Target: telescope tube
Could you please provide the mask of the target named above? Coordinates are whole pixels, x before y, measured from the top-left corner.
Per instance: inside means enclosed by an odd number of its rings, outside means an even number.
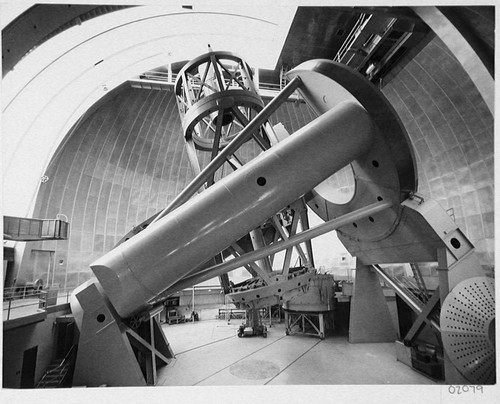
[[[330,176],[367,152],[370,148],[375,127],[366,111],[358,103],[341,103],[236,171],[149,226],[139,234],[123,243],[93,263],[91,267],[107,296],[120,316],[125,319],[142,310],[149,301],[186,276],[197,267],[205,262],[323,181]]]

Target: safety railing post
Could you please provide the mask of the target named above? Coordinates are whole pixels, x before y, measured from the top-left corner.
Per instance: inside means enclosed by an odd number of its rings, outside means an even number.
[[[7,320],[11,319],[10,318],[10,313],[11,309],[12,299],[11,300],[10,298],[8,307]]]

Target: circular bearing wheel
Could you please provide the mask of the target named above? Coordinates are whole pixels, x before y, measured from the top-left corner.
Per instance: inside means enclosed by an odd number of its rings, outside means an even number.
[[[469,382],[476,384],[495,384],[496,363],[495,358],[495,302],[494,279],[485,277],[475,277],[460,282],[450,293],[446,298],[441,309],[440,320],[443,346],[452,363]]]

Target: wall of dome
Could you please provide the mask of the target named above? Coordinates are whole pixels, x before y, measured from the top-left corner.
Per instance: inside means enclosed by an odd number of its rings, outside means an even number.
[[[383,91],[394,107],[405,125],[414,147],[417,161],[419,182],[419,192],[428,195],[439,202],[454,218],[456,222],[474,244],[482,265],[491,268],[494,264],[494,124],[493,117],[478,91],[460,64],[437,36],[417,55],[404,68],[391,82],[384,86]]]
[[[172,92],[127,87],[103,104],[74,129],[47,169],[49,181],[41,186],[33,217],[53,218],[59,213],[65,214],[71,223],[70,240],[31,243],[27,246],[18,278],[26,280],[42,279],[64,287],[74,287],[91,277],[90,263],[111,249],[124,234],[167,205],[194,177],[185,151],[176,103]],[[457,60],[437,36],[401,70],[382,90],[397,111],[409,134],[414,147],[418,166],[419,192],[435,199],[448,211],[475,246],[482,264],[489,270],[494,264],[494,128],[493,117],[476,88]],[[281,122],[291,134],[313,119],[314,115],[303,102],[288,102],[271,118],[272,125]],[[260,152],[254,142],[249,142],[242,151],[245,160]],[[347,185],[348,176],[338,175],[339,187]]]
[[[27,243],[17,280],[43,279],[45,284],[56,284],[63,288],[75,287],[91,277],[90,264],[109,250],[130,230],[165,207],[194,177],[186,154],[176,101],[173,92],[132,88],[128,86],[98,108],[74,129],[51,162],[46,173],[50,180],[40,186],[33,217],[53,218],[59,213],[66,215],[70,223],[70,235],[68,240]],[[284,104],[273,118],[272,123],[282,122],[290,133],[303,126],[314,117],[304,103],[289,102]],[[242,149],[242,157],[250,158],[261,151],[253,140]]]

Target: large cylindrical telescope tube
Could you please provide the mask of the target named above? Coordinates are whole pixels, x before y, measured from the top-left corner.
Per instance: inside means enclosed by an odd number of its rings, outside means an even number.
[[[310,190],[331,175],[370,150],[375,128],[368,114],[358,103],[344,103],[332,109],[233,173],[222,179],[206,190],[93,263],[91,267],[111,302],[121,317],[128,317],[138,312],[153,298],[221,251]]]

